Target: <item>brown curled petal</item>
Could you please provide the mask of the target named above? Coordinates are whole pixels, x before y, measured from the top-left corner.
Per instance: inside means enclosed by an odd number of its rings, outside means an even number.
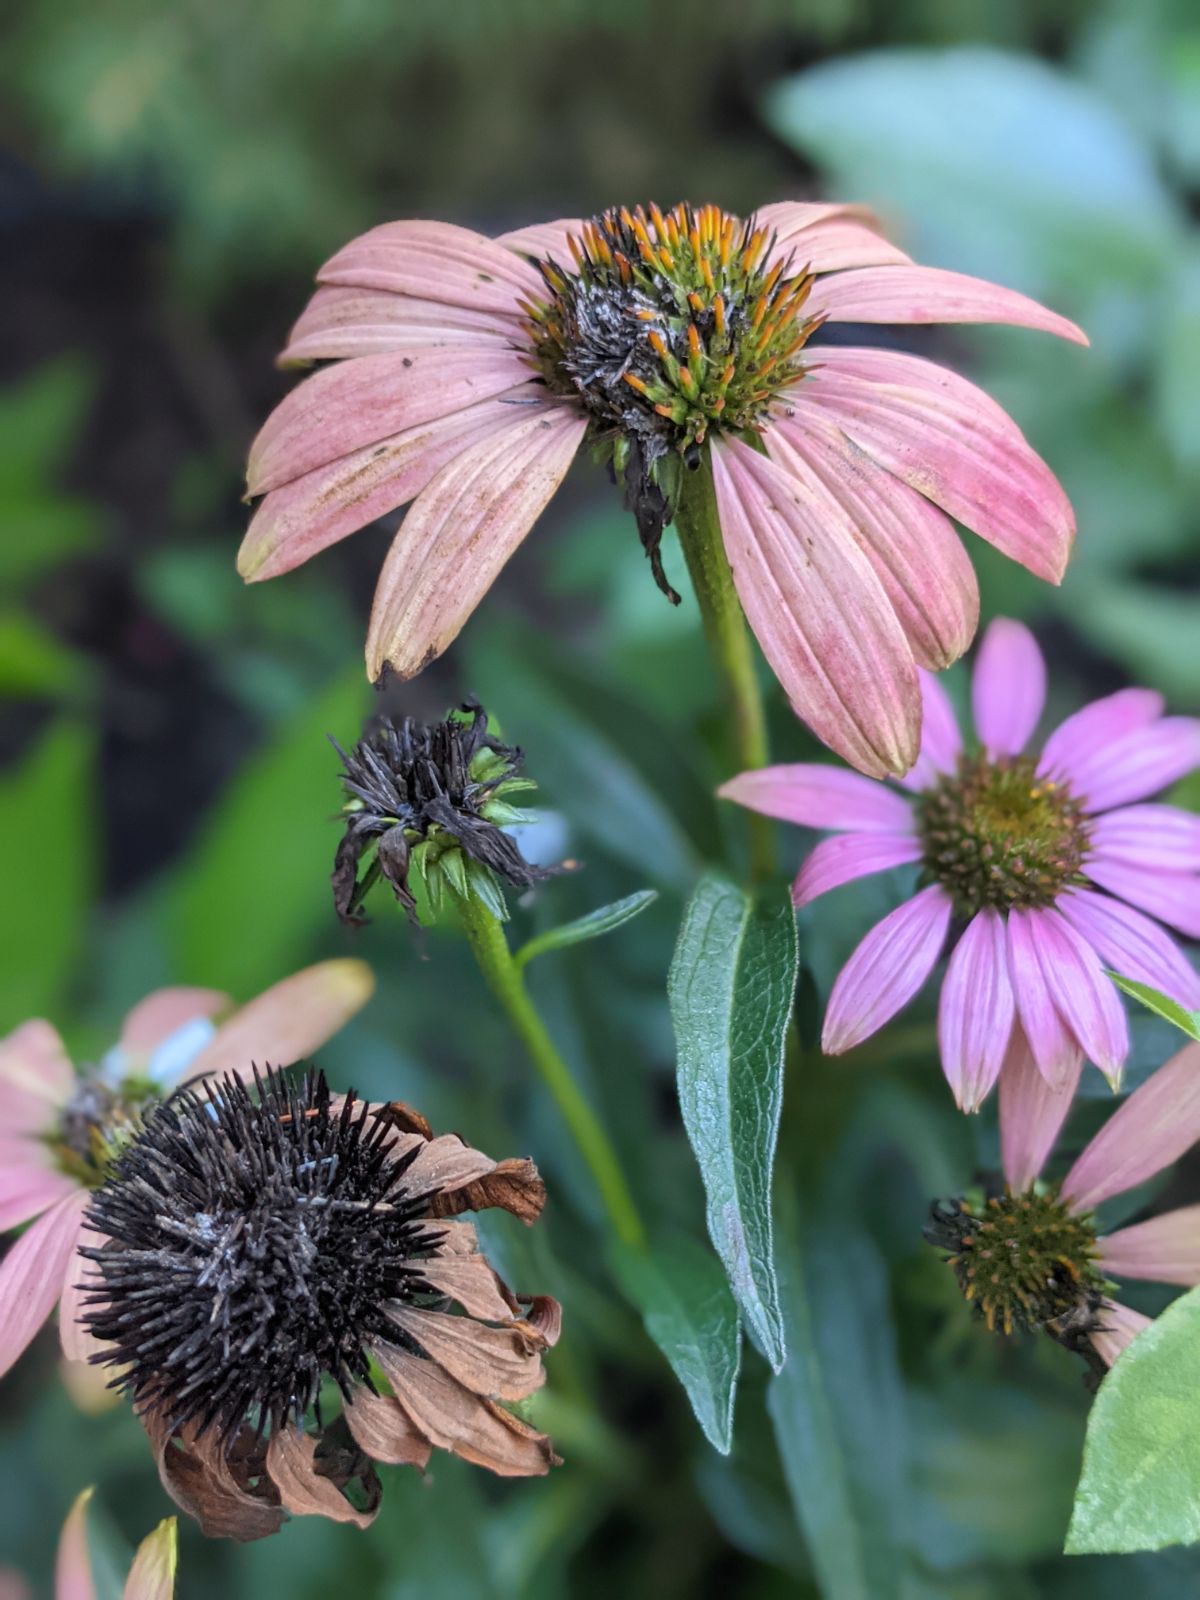
[[[267,1451],[267,1469],[280,1494],[284,1506],[291,1514],[323,1516],[333,1521],[351,1523],[363,1530],[371,1525],[378,1509],[378,1504],[366,1511],[357,1510],[343,1494],[332,1479],[317,1472],[314,1462],[316,1444],[312,1437],[286,1424],[272,1434]]]
[[[350,1431],[358,1445],[375,1461],[392,1465],[411,1465],[423,1471],[431,1453],[430,1443],[418,1433],[403,1408],[390,1396],[375,1395],[364,1389],[357,1389],[352,1398],[345,1402],[343,1414]]]
[[[436,1446],[502,1476],[544,1476],[557,1461],[548,1438],[523,1425],[489,1400],[469,1392],[435,1362],[419,1358],[381,1341],[374,1350],[399,1402],[422,1433]]]
[[[395,1305],[388,1306],[388,1317],[454,1378],[473,1393],[510,1401],[524,1400],[545,1382],[540,1356],[545,1343],[535,1329],[522,1322],[495,1329],[468,1317]]]
[[[520,1306],[483,1255],[477,1254],[454,1258],[435,1257],[431,1259],[399,1263],[417,1272],[433,1289],[454,1299],[471,1316],[494,1322],[505,1322],[519,1314]]]
[[[502,1161],[483,1177],[432,1197],[429,1209],[432,1216],[451,1216],[463,1211],[476,1211],[492,1208],[503,1208],[529,1226],[536,1221],[545,1205],[546,1191],[535,1164],[527,1158],[515,1158]]]
[[[438,1220],[429,1224],[428,1234],[423,1236],[422,1243],[427,1239],[431,1245],[436,1245],[438,1255],[466,1256],[478,1253],[480,1249],[475,1225],[468,1221]]]
[[[491,1173],[496,1165],[491,1158],[467,1145],[456,1135],[443,1135],[422,1144],[405,1173],[405,1195],[414,1198],[427,1193],[431,1195],[430,1213],[434,1215],[442,1214],[438,1207],[443,1201],[442,1191],[458,1191]],[[459,1205],[454,1210],[474,1209],[470,1206]]]
[[[150,1439],[163,1487],[181,1510],[196,1520],[205,1536],[231,1538],[240,1542],[249,1542],[276,1533],[285,1519],[274,1486],[262,1478],[251,1493],[247,1483],[239,1483],[235,1470],[211,1440],[183,1437],[177,1445],[170,1427],[151,1411],[140,1417]]]
[[[376,1108],[376,1113],[379,1119],[406,1133],[417,1134],[425,1141],[432,1141],[434,1136],[431,1126],[421,1113],[407,1103],[400,1101],[392,1101]]]
[[[518,1296],[520,1303],[528,1308],[524,1315],[527,1323],[539,1333],[547,1348],[551,1348],[557,1343],[561,1333],[562,1309],[558,1301],[548,1296],[538,1296],[532,1297]]]

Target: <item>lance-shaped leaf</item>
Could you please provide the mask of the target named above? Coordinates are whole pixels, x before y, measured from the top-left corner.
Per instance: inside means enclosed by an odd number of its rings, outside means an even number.
[[[786,1355],[772,1247],[771,1178],[781,1110],[785,1039],[797,980],[798,946],[793,907],[785,890],[756,902],[725,878],[713,874],[702,879],[685,910],[667,987],[677,1044],[677,1085],[684,1123],[699,1164],[706,1193],[708,1228],[752,1337],[777,1371]]]
[[[1193,1040],[1200,1042],[1200,1012],[1190,1011],[1161,991],[1146,984],[1111,971],[1107,974],[1118,987],[1152,1012],[1170,1022]]]
[[[539,955],[599,937],[618,928],[638,915],[657,899],[657,890],[645,889],[594,910],[577,919],[550,929],[531,938],[515,953],[514,960],[518,966],[523,966]]]

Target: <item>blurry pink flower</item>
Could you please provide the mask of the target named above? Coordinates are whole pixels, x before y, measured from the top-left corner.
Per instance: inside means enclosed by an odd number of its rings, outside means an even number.
[[[367,639],[367,671],[412,677],[449,645],[551,498],[584,439],[618,472],[660,586],[659,537],[675,513],[683,471],[711,464],[724,544],[747,620],[798,714],[843,758],[874,777],[906,771],[917,754],[921,708],[916,666],[944,667],[968,646],[979,618],[977,582],[951,517],[1048,581],[1060,582],[1074,535],[1074,517],[1061,487],[1009,417],[977,387],[935,364],[897,351],[805,343],[821,324],[1010,323],[1088,342],[1075,325],[1015,292],[951,272],[915,266],[857,206],[784,202],[764,207],[744,223],[713,206],[610,210],[588,221],[564,220],[490,238],[440,222],[387,223],[345,246],[320,270],[318,288],[280,359],[284,365],[336,362],[299,385],[272,413],[250,450],[248,496],[262,498],[238,556],[246,580],[277,577],[376,518],[412,501],[381,572]]]
[[[77,1075],[54,1028],[46,1020],[29,1020],[0,1043],[0,1233],[31,1222],[0,1262],[0,1375],[8,1371],[32,1340],[57,1302],[63,1352],[71,1360],[85,1360],[96,1346],[78,1320],[83,1282],[94,1268],[77,1254],[84,1211],[92,1191],[103,1182],[111,1161],[138,1126],[141,1108],[183,1082],[228,1073],[246,1075],[254,1064],[289,1065],[318,1048],[368,1000],[374,984],[370,969],[357,960],[334,960],[313,966],[280,982],[215,1026],[212,1019],[232,1006],[227,996],[212,990],[173,987],[150,994],[126,1018],[119,1041],[97,1069]]]
[[[1046,668],[1033,636],[1018,622],[999,618],[989,627],[976,656],[971,696],[979,748],[966,751],[945,691],[931,675],[923,675],[925,718],[919,761],[903,783],[913,797],[824,764],[781,766],[740,774],[719,793],[765,815],[836,833],[813,848],[794,882],[798,907],[853,879],[901,865],[920,864],[924,886],[866,935],[840,973],[830,994],[821,1043],[827,1054],[842,1054],[879,1029],[916,995],[937,962],[953,922],[960,923],[940,996],[939,1035],[943,1068],[962,1110],[976,1111],[996,1081],[1014,1023],[1022,1026],[1039,1069],[1052,1087],[1073,1082],[1085,1056],[1116,1083],[1129,1049],[1125,1012],[1105,967],[1164,990],[1188,1009],[1200,1006],[1200,978],[1154,917],[1193,937],[1200,936],[1200,817],[1163,805],[1137,804],[1200,765],[1200,719],[1162,716],[1163,698],[1150,690],[1126,689],[1084,707],[1051,732],[1039,756],[1024,754],[1043,708]]]
[[[139,1546],[123,1590],[123,1600],[170,1600],[174,1593],[177,1558],[177,1535],[176,1518],[165,1519]],[[77,1497],[64,1524],[58,1548],[55,1575],[55,1600],[96,1600],[96,1588],[88,1545],[86,1524],[87,1510],[93,1491],[88,1488]]]
[[[1054,1251],[1043,1210],[1062,1224],[1069,1217],[1088,1239],[1089,1261],[1074,1264],[1107,1280],[1115,1276],[1192,1287],[1200,1282],[1200,1205],[1170,1211],[1097,1238],[1090,1215],[1098,1205],[1147,1181],[1181,1157],[1200,1137],[1200,1045],[1189,1044],[1127,1097],[1075,1161],[1061,1184],[1047,1189],[1037,1183],[1071,1105],[1074,1081],[1054,1091],[1047,1085],[1018,1029],[1000,1078],[1000,1119],[1004,1173],[1011,1194],[997,1206],[1010,1215],[1023,1205],[1032,1222],[1035,1211],[1043,1227],[1043,1248]],[[1151,1319],[1104,1296],[1088,1338],[1108,1366]]]

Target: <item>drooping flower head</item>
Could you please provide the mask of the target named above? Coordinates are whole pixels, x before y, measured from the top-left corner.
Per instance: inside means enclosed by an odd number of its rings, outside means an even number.
[[[487,714],[471,700],[443,721],[426,725],[406,717],[399,726],[383,719],[347,754],[333,741],[344,766],[346,832],[337,849],[332,879],[336,911],[345,922],[362,922],[361,901],[382,876],[411,917],[417,905],[409,885],[410,873],[420,877],[435,915],[447,886],[461,896],[476,895],[503,921],[508,913],[497,879],[523,890],[553,874],[525,860],[514,838],[502,829],[532,819],[509,803],[511,795],[534,788],[533,781],[520,775],[523,753],[489,734]]]
[[[172,1517],[163,1520],[139,1545],[122,1592],[123,1600],[170,1600],[174,1593],[178,1551],[176,1519]],[[95,1600],[96,1586],[94,1567],[88,1543],[87,1514],[93,1491],[87,1488],[77,1497],[64,1524],[58,1546],[55,1571],[55,1600]]]
[[[722,795],[768,815],[837,833],[811,850],[794,883],[794,899],[800,907],[843,883],[890,868],[919,865],[919,890],[866,935],[836,979],[827,1007],[821,1044],[829,1055],[848,1051],[890,1020],[923,987],[950,936],[955,942],[941,991],[939,1029],[942,1064],[961,1108],[975,1111],[995,1084],[1011,1036],[1020,1031],[1049,1085],[1074,1087],[1086,1057],[1116,1082],[1129,1049],[1126,1016],[1106,968],[1163,989],[1188,1009],[1200,1005],[1200,978],[1158,920],[1191,937],[1200,936],[1200,818],[1167,805],[1139,804],[1200,765],[1200,720],[1163,716],[1163,698],[1149,690],[1126,689],[1079,710],[1050,734],[1039,755],[1026,753],[1044,704],[1045,664],[1031,633],[1020,623],[998,618],[984,637],[975,663],[972,696],[977,746],[965,746],[945,691],[933,676],[924,676],[925,722],[919,762],[904,782],[908,795],[833,767],[800,764],[743,774],[723,786]]]
[[[80,1239],[89,1242],[83,1216],[90,1195],[104,1183],[151,1109],[183,1079],[194,1082],[225,1073],[251,1073],[254,1062],[293,1063],[318,1048],[367,1002],[373,988],[372,971],[359,961],[344,960],[321,963],[282,981],[238,1010],[220,991],[175,987],[150,994],[126,1018],[118,1044],[97,1064],[76,1072],[55,1029],[43,1019],[27,1022],[0,1043],[0,1230],[31,1224],[13,1244],[0,1264],[0,1375],[24,1352],[57,1303],[62,1351],[72,1361],[86,1361],[94,1346],[79,1318],[81,1285],[89,1276],[88,1263],[79,1254]]]
[[[530,1161],[494,1162],[453,1136],[435,1138],[425,1120],[401,1103],[378,1105],[331,1095],[321,1073],[312,1071],[297,1085],[270,1071],[249,1085],[231,1075],[198,1091],[183,1089],[153,1110],[90,1202],[87,1221],[105,1242],[85,1249],[99,1276],[83,1312],[100,1361],[114,1370],[153,1442],[164,1487],[207,1533],[251,1540],[278,1530],[286,1512],[369,1525],[382,1492],[373,1462],[424,1464],[434,1444],[505,1475],[543,1474],[556,1461],[548,1440],[496,1402],[525,1400],[543,1381],[541,1354],[558,1335],[558,1307],[547,1298],[518,1303],[479,1253],[472,1225],[448,1219],[465,1210],[499,1205],[531,1223],[544,1205],[544,1188]],[[341,1410],[331,1418],[325,1380],[340,1394]]]
[[[413,501],[380,574],[367,642],[368,671],[411,677],[448,646],[546,505],[583,442],[621,478],[660,587],[659,536],[676,512],[685,473],[711,470],[726,551],[746,617],[796,710],[835,751],[872,776],[906,771],[917,754],[921,706],[915,666],[944,667],[969,644],[979,615],[975,575],[949,518],[960,521],[1045,579],[1060,581],[1075,530],[1070,506],[1056,480],[999,406],[971,384],[918,356],[813,341],[826,323],[1010,322],[1086,342],[1074,325],[1018,294],[969,277],[914,265],[859,207],[781,202],[740,220],[711,205],[610,209],[587,221],[563,220],[490,239],[442,222],[390,222],[347,244],[319,272],[319,287],[280,358],[285,365],[334,362],[299,385],[269,417],[250,452],[248,494],[263,497],[243,544],[238,567],[249,581],[281,575],[370,521]]]
[[[1074,1084],[1055,1090],[1049,1087],[1020,1036],[1009,1050],[1000,1081],[1000,1117],[1005,1190],[984,1200],[953,1199],[934,1202],[925,1236],[947,1254],[963,1294],[993,1332],[1042,1331],[1087,1357],[1102,1372],[1151,1320],[1114,1300],[1114,1276],[1192,1287],[1200,1282],[1200,1206],[1182,1207],[1100,1236],[1094,1212],[1100,1204],[1139,1185],[1178,1159],[1200,1138],[1200,1045],[1187,1046],[1128,1096],[1075,1161],[1060,1184],[1040,1178],[1070,1108]]]

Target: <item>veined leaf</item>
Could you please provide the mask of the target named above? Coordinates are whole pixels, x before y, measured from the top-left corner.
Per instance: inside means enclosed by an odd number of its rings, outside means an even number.
[[[541,954],[599,937],[614,930],[638,915],[657,899],[657,890],[645,889],[594,910],[579,918],[534,936],[517,950],[514,959],[518,967],[522,967]]]
[[[791,899],[784,890],[758,905],[730,881],[712,874],[702,879],[686,908],[669,977],[668,990],[677,1046],[677,1085],[684,1122],[699,1165],[706,1192],[708,1229],[753,1338],[777,1371],[785,1360],[785,1342],[773,1258],[771,1206],[771,1178],[781,1110],[785,1039],[797,980],[798,942]]]
[[[1170,1022],[1194,1041],[1200,1042],[1200,1012],[1191,1012],[1160,991],[1148,985],[1111,971],[1107,974],[1117,986],[1152,1012]]]

